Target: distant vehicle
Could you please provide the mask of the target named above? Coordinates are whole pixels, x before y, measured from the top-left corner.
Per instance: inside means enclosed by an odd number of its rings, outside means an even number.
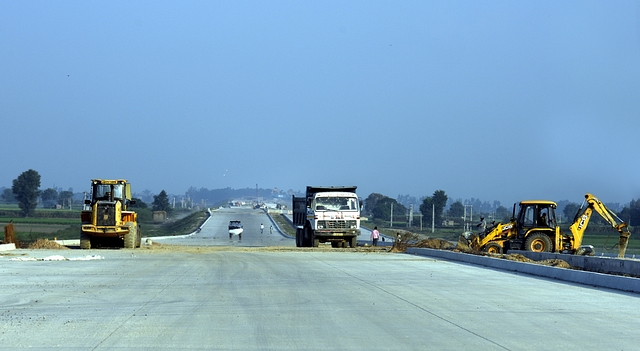
[[[241,223],[241,221],[233,221],[233,220],[229,222],[229,238],[232,239],[233,235],[238,235],[239,240],[241,240],[241,238],[243,231],[243,227]]]

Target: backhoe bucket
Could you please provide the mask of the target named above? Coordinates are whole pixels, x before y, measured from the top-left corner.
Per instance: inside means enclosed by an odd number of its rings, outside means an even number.
[[[474,236],[472,232],[465,232],[459,236],[458,242],[456,248],[463,251],[467,251],[471,250],[470,246],[469,246]]]
[[[619,240],[618,246],[619,248],[618,258],[624,258],[626,251],[630,234],[629,232],[623,232],[625,233],[621,233]]]

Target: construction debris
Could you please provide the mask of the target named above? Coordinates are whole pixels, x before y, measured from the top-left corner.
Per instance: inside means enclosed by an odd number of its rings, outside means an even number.
[[[63,250],[68,250],[69,248],[58,243],[47,239],[39,239],[29,245],[27,249],[44,249]]]

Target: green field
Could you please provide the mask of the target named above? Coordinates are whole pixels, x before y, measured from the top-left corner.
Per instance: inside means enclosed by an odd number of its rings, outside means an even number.
[[[70,240],[79,239],[80,227],[80,211],[60,210],[36,210],[34,217],[26,218],[13,216],[14,212],[10,212],[10,216],[6,216],[7,209],[0,208],[0,225],[4,228],[9,222],[13,223],[16,236],[16,240],[19,247],[25,247],[38,239],[61,240]],[[166,236],[187,234],[193,232],[206,220],[207,216],[205,211],[184,212],[176,213],[166,223],[156,224],[151,221],[151,213],[149,209],[139,209],[138,214],[138,220],[142,230],[142,235],[146,237],[153,236]],[[59,214],[62,218],[54,217]],[[0,239],[5,239],[3,234]]]

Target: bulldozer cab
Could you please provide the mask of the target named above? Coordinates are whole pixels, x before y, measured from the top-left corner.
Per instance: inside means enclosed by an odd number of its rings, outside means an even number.
[[[111,202],[120,201],[126,206],[133,203],[132,198],[130,185],[124,180],[92,180],[92,196],[91,200],[87,200],[85,204],[91,204],[100,201],[104,201]]]
[[[555,231],[556,223],[555,209],[557,206],[554,202],[550,201],[521,201],[517,220],[518,234],[518,239],[523,239],[527,233],[531,232],[533,229],[546,231],[549,230]]]

